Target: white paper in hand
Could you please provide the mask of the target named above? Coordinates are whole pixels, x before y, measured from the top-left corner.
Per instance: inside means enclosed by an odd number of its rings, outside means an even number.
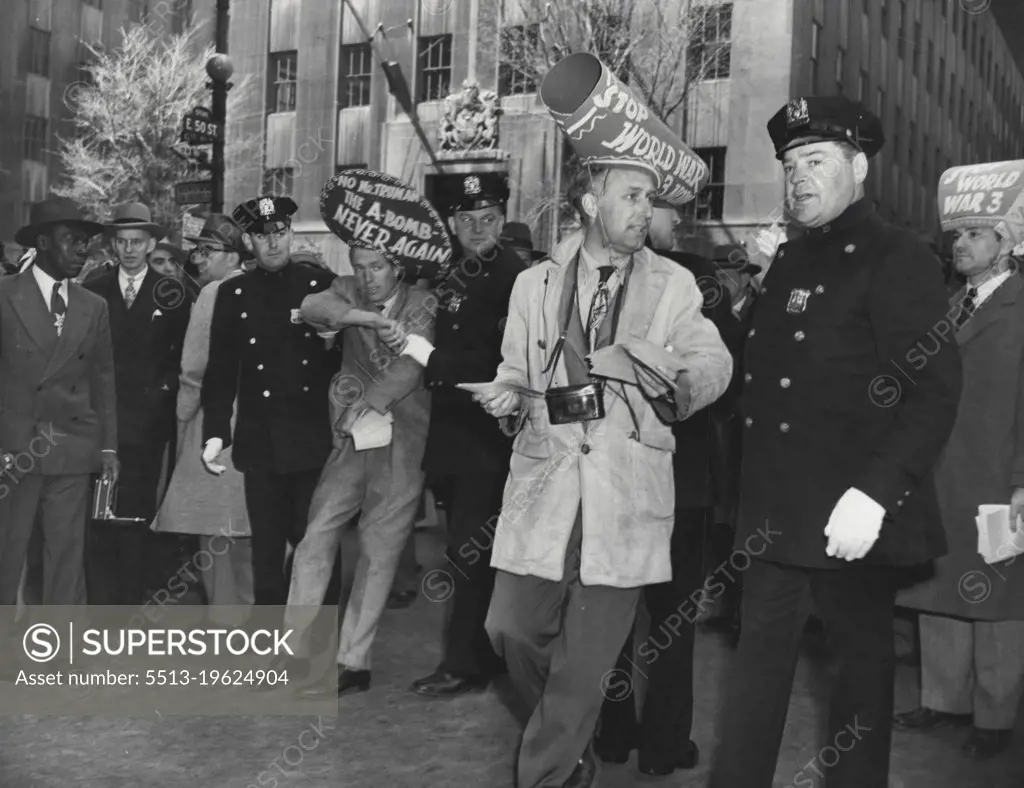
[[[1010,530],[1009,505],[980,505],[976,522],[979,530],[978,551],[989,565],[1008,560],[1024,552],[1024,528],[1015,532]]]
[[[392,441],[394,417],[389,413],[380,414],[371,408],[364,412],[356,421],[350,430],[356,451],[360,451],[388,446]]]

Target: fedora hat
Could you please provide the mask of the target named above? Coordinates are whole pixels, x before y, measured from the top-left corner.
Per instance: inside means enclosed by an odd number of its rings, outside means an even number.
[[[723,244],[715,247],[713,252],[712,259],[717,269],[735,271],[739,273],[745,273],[756,274],[762,272],[762,267],[750,261],[749,254],[741,244]]]
[[[523,249],[529,251],[533,260],[537,261],[548,257],[545,253],[534,249],[531,232],[529,226],[521,222],[509,222],[504,224],[500,239],[502,245],[514,249]]]
[[[35,247],[37,234],[45,233],[50,226],[58,224],[66,224],[79,226],[89,232],[90,236],[98,233],[103,229],[101,224],[83,219],[79,205],[69,198],[55,197],[31,205],[29,224],[19,229],[15,235],[15,242],[24,247]]]
[[[114,208],[112,219],[104,226],[111,235],[119,229],[144,230],[151,234],[158,241],[167,235],[167,229],[153,222],[149,208],[144,204],[137,202],[126,202]]]
[[[188,260],[188,254],[178,246],[166,241],[160,241],[154,249],[154,252],[163,250],[169,252],[177,264],[182,265]]]
[[[186,237],[186,240],[198,245],[216,247],[223,251],[230,251],[239,252],[244,248],[241,239],[242,231],[238,224],[230,217],[224,214],[215,213],[208,216],[198,235]]]

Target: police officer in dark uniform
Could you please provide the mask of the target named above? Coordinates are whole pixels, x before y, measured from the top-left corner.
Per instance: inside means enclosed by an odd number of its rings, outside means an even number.
[[[413,692],[428,696],[450,696],[485,687],[501,667],[484,629],[495,574],[490,566],[491,548],[511,456],[511,439],[502,432],[496,420],[474,403],[470,394],[454,387],[456,383],[492,381],[502,359],[501,346],[512,286],[524,266],[516,251],[499,243],[509,192],[505,175],[496,172],[462,176],[449,200],[450,225],[458,243],[451,264],[444,266],[436,292],[440,302],[435,327],[435,348],[420,362],[425,364],[425,383],[433,395],[424,467],[446,505],[448,520],[447,554],[455,589],[445,640],[445,657],[435,672],[413,684]]]
[[[255,258],[257,266],[219,289],[212,320],[209,359],[201,390],[204,413],[204,465],[214,473],[223,472],[216,459],[221,450],[233,445],[233,463],[244,475],[246,499],[252,534],[254,596],[256,605],[285,605],[290,584],[285,569],[286,544],[298,545],[305,531],[310,502],[322,468],[332,448],[329,415],[329,383],[340,365],[340,352],[299,318],[299,309],[305,296],[328,289],[335,276],[329,271],[291,262],[291,217],[298,209],[294,201],[286,197],[263,196],[239,205],[231,216],[243,232],[242,241]],[[340,584],[336,575],[326,599],[338,600]],[[232,436],[231,421],[237,395],[237,422]]]
[[[960,393],[961,371],[958,349],[938,332],[948,307],[941,274],[928,247],[914,234],[883,222],[863,194],[869,160],[884,144],[880,120],[844,97],[794,98],[769,121],[768,129],[785,174],[786,204],[793,224],[803,229],[803,236],[781,245],[765,280],[746,345],[742,482],[734,568],[743,571],[742,629],[729,681],[711,788],[770,788],[773,782],[804,622],[813,606],[823,619],[838,669],[828,717],[828,739],[806,774],[785,775],[786,783],[803,784],[824,773],[829,788],[888,788],[894,663],[893,615],[897,577],[947,551],[930,471],[953,427]]]

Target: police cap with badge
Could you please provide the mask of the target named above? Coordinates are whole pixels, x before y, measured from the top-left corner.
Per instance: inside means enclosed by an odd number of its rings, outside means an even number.
[[[447,206],[450,213],[479,210],[491,207],[499,207],[504,209],[510,194],[506,173],[492,171],[468,174],[459,177],[450,189],[446,197]]]
[[[283,196],[264,195],[245,202],[236,207],[232,214],[232,218],[244,234],[263,234],[276,232],[289,228],[291,224],[291,218],[298,210],[298,206],[291,198]]]
[[[776,151],[776,158],[781,160],[786,151],[807,144],[827,141],[848,143],[870,158],[882,148],[885,140],[880,119],[859,104],[842,96],[793,98],[768,121],[767,128]]]

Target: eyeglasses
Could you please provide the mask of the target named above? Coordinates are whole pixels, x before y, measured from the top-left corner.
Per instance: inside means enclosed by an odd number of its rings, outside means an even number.
[[[143,248],[148,244],[151,239],[115,237],[113,242],[115,246],[122,247],[126,247],[129,249],[138,249]]]

